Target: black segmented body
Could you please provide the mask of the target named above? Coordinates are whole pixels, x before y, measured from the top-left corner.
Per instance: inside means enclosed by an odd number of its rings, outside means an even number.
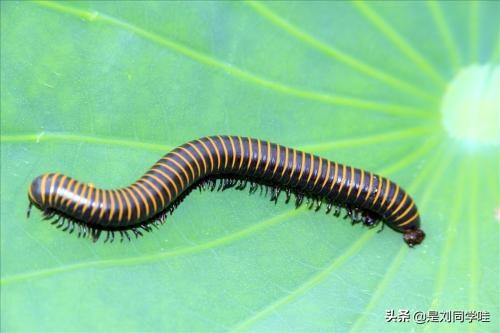
[[[28,194],[30,202],[46,212],[54,212],[82,224],[102,230],[124,230],[145,224],[153,220],[178,200],[194,185],[210,177],[226,178],[225,186],[235,185],[234,179],[254,180],[281,189],[290,189],[299,196],[299,201],[305,195],[329,203],[337,203],[363,212],[365,224],[371,224],[373,215],[380,217],[392,228],[405,233],[405,241],[411,246],[420,243],[424,237],[424,233],[420,229],[420,220],[416,205],[410,196],[396,184],[388,179],[366,171],[336,163],[311,154],[256,139],[232,136],[211,136],[189,142],[168,153],[138,180],[128,187],[115,190],[102,190],[57,173],[44,174],[36,178],[31,184]]]

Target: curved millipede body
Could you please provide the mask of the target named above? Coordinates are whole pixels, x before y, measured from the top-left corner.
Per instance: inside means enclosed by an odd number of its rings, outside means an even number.
[[[125,188],[109,190],[97,188],[59,173],[48,173],[35,178],[29,187],[28,194],[30,202],[43,211],[47,219],[52,219],[58,228],[81,234],[90,234],[95,241],[103,231],[107,231],[106,240],[116,232],[128,238],[128,230],[139,236],[142,230],[149,231],[151,227],[163,222],[167,211],[171,212],[194,187],[215,189],[216,179],[220,180],[218,190],[229,188],[244,189],[248,182],[252,193],[261,185],[267,185],[271,190],[271,201],[276,201],[281,192],[285,192],[287,203],[291,194],[295,194],[297,207],[305,198],[312,199],[311,207],[315,205],[317,211],[323,202],[327,205],[327,214],[335,206],[335,215],[339,215],[339,207],[344,207],[352,220],[370,226],[376,225],[382,219],[392,228],[404,234],[404,239],[410,247],[423,242],[425,235],[420,228],[420,217],[413,199],[401,188],[390,180],[367,171],[336,163],[311,154],[257,139],[233,136],[211,136],[189,142],[168,153],[155,164],[136,182]]]

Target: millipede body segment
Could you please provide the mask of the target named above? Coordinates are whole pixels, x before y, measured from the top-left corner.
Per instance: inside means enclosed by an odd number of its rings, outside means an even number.
[[[271,200],[276,201],[281,192],[285,192],[288,201],[292,193],[296,195],[296,206],[300,205],[304,197],[312,199],[318,209],[322,203],[326,204],[328,213],[334,205],[338,216],[340,206],[345,207],[352,220],[372,227],[381,219],[392,228],[403,233],[405,242],[410,246],[421,243],[426,235],[420,228],[420,217],[414,201],[403,189],[388,179],[364,170],[333,162],[311,154],[257,139],[234,136],[211,136],[189,142],[168,153],[155,164],[139,179],[128,187],[110,190],[97,188],[59,173],[44,174],[34,179],[29,188],[28,195],[31,204],[42,210],[47,218],[54,218],[53,223],[71,232],[76,228],[79,232],[90,233],[95,241],[103,231],[124,233],[130,230],[137,235],[164,220],[165,212],[173,210],[189,191],[198,186],[214,188],[216,179],[220,179],[219,189],[234,187],[242,190],[249,182],[251,191],[255,191],[257,185],[268,185],[271,189]]]

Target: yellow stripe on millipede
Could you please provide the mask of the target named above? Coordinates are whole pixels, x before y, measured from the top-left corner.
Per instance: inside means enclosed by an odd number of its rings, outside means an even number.
[[[153,205],[153,211],[157,213],[158,209],[155,196],[154,196],[148,188],[140,182],[135,182],[137,183],[133,184],[143,189],[146,193],[150,199]],[[149,209],[146,199],[145,202],[147,208],[146,215],[149,216]],[[156,192],[158,189],[154,188]],[[142,181],[145,181],[143,178]],[[139,191],[138,191],[139,193],[141,192]]]
[[[90,213],[90,220],[93,217],[96,211],[98,206],[99,206],[100,190],[101,189],[96,189],[96,195],[92,206],[93,206]]]
[[[265,175],[267,171],[271,158],[271,145],[269,141],[267,141],[267,148],[266,163],[264,168],[263,175]]]
[[[261,149],[261,143],[260,139],[257,139],[258,149],[258,156],[257,161],[253,175],[254,173],[254,176],[257,172],[260,164],[260,162],[262,158]]]
[[[383,181],[384,179],[383,177],[377,176],[378,180],[378,183],[376,195],[374,200],[373,203],[372,207],[374,207],[375,206],[380,195],[381,190]]]
[[[135,190],[135,192],[141,199],[145,206],[146,214],[146,216],[149,216],[150,209],[149,204],[142,192],[139,190],[138,185],[139,184],[135,183],[131,185],[130,185],[129,189],[133,194]],[[156,206],[156,202],[154,201],[154,197],[148,192],[151,197],[152,201],[153,201],[155,206]]]
[[[313,191],[318,181],[321,176],[322,170],[323,159],[320,156],[319,159],[319,165],[317,174],[312,187],[311,191]]]
[[[229,139],[231,144],[233,157],[232,160],[231,170],[234,170],[234,168],[236,160],[236,148],[233,140],[231,136],[228,136]]]
[[[398,193],[399,195],[399,187],[397,184],[396,187],[395,193],[394,193],[390,203],[388,207],[387,208],[388,211],[392,206],[396,200],[397,198]]]
[[[207,171],[207,167],[206,162],[204,158],[202,153],[201,152],[194,144],[190,143],[188,143],[197,153],[200,157],[203,163],[204,169],[204,173],[205,175]]]
[[[346,166],[344,165],[342,165],[342,178],[340,183],[340,187],[338,192],[336,198],[341,194],[343,187],[346,181],[345,176],[346,178]]]
[[[408,208],[400,215],[398,215],[400,216],[393,221],[396,222],[409,213],[414,206],[415,205],[414,201],[412,201]]]
[[[100,207],[100,210],[99,219],[103,220],[102,219],[107,208],[107,190],[99,190],[102,191],[102,207]]]
[[[165,182],[160,179],[156,176],[156,175],[152,174],[147,175],[154,179],[164,188],[167,193],[169,202],[173,201],[172,200],[172,195],[169,188],[168,187],[165,183]]]
[[[330,170],[331,168],[331,163],[328,159],[327,162],[327,170],[324,182],[323,182],[321,187],[319,191],[320,192],[321,192],[329,179]]]
[[[115,199],[113,193],[115,192],[112,190],[104,190],[105,193],[109,194],[109,199],[110,203],[109,208],[108,223],[106,224],[110,224],[113,218],[113,215],[115,215]],[[107,194],[103,195],[106,196],[106,195]]]
[[[402,223],[398,225],[397,226],[397,227],[401,227],[409,224],[416,219],[419,215],[419,214],[417,211],[411,218]]]
[[[240,147],[240,154],[241,156],[239,165],[238,170],[241,170],[242,168],[244,157],[244,148],[242,140],[240,136],[238,136],[239,143]]]
[[[114,215],[115,209],[115,204],[114,195],[115,191],[114,190],[110,190],[108,191],[107,191],[110,197],[110,213],[108,217],[108,224],[110,224]],[[120,217],[122,210],[120,205],[120,207]]]
[[[31,199],[31,201],[35,201],[34,195],[33,195],[31,183],[28,187],[28,194]]]
[[[160,169],[151,169],[159,173],[164,177],[171,183],[174,188],[175,192],[175,196],[176,195],[180,192],[179,191],[177,187],[177,186],[170,176],[169,176]],[[170,197],[169,200],[171,200]],[[162,183],[164,183],[163,181]],[[170,194],[170,191],[169,192]]]
[[[164,157],[160,160],[170,161],[176,165],[182,172],[186,178],[186,181],[189,182],[189,176],[187,172],[183,166],[178,163],[174,158],[170,157]],[[182,180],[180,180],[182,185],[183,188],[184,186],[184,184]],[[174,173],[176,173],[175,171]]]
[[[287,169],[289,160],[288,159],[288,147],[284,147],[285,149],[285,162],[284,167],[279,180],[277,181],[280,181],[283,177],[286,170]]]
[[[136,191],[143,201],[145,205],[146,212],[146,216],[149,216],[150,209],[148,201],[146,199],[143,194],[137,187],[137,186],[141,186],[148,194],[152,200],[154,207],[154,211],[156,211],[157,206],[153,195],[144,187],[137,183],[135,183],[131,185],[130,188]]]
[[[70,208],[72,203],[74,203],[76,208],[77,203],[78,199],[76,199],[77,196],[78,198],[80,194],[78,192],[80,188],[82,185],[83,184],[77,181],[75,183],[75,187],[72,193],[71,199],[69,201],[68,199],[67,208]]]
[[[213,171],[214,167],[214,163],[212,155],[210,151],[204,142],[200,140],[197,140],[203,147],[206,151],[208,156],[209,157],[211,166],[210,171]]]
[[[208,137],[208,139],[214,148],[215,152],[216,152],[217,160],[217,170],[221,170],[220,169],[221,160],[219,150],[216,145],[212,139],[213,138]]]
[[[42,204],[45,204],[45,191],[46,179],[47,181],[48,174],[46,174],[42,176],[41,184],[40,186],[41,190],[41,194]]]
[[[198,176],[201,176],[201,168],[198,162],[195,157],[194,157],[190,151],[183,147],[178,147],[187,153],[191,158],[193,160],[197,167],[198,172]],[[192,163],[188,163],[189,166]],[[191,169],[192,171],[192,168]]]
[[[82,214],[81,212],[82,216],[89,207],[90,207],[90,203],[92,195],[92,190],[93,192],[94,188],[93,186],[88,186],[88,189],[87,194],[85,198],[85,203],[82,209]]]
[[[346,200],[348,199],[351,192],[355,184],[354,169],[351,165],[350,167],[350,175],[349,186],[346,198]]]
[[[364,186],[364,180],[365,174],[364,170],[361,169],[361,174],[359,188],[355,199],[357,200],[359,197]]]
[[[155,165],[155,166],[159,165],[163,166],[174,174],[180,182],[181,188],[185,188],[184,182],[180,174],[172,167],[167,164],[161,162],[157,162]],[[170,161],[170,158],[167,157],[168,161]]]
[[[367,193],[364,199],[365,202],[369,197],[371,193],[373,182],[373,175],[370,171],[369,173],[370,177],[368,189]]]
[[[132,208],[130,201],[127,196],[124,190],[122,189],[120,189],[115,192],[117,195],[117,197],[123,205],[123,214],[127,213],[127,221],[129,221],[131,220]],[[120,215],[120,224],[123,220],[123,219]],[[123,202],[122,200],[123,198]]]
[[[296,168],[297,161],[296,154],[297,151],[294,149],[292,149],[293,153],[292,165],[291,172],[289,178],[289,179],[286,184],[289,184],[291,181]]]
[[[303,151],[300,153],[302,154],[301,161],[301,166],[298,178],[298,182],[296,183],[300,182],[301,179],[304,171],[305,169],[305,152]]]
[[[173,151],[171,153],[177,156],[184,161],[190,170],[192,177],[192,181],[194,181],[195,177],[194,169],[193,168],[191,164],[183,155],[178,153],[179,152]],[[180,169],[184,169],[183,168],[179,166]],[[187,178],[189,182],[189,177],[187,177]],[[179,165],[178,162],[177,164]],[[172,160],[174,160],[173,158]],[[187,173],[186,174],[187,176]]]
[[[161,191],[154,183],[150,181],[146,178],[143,178],[140,180],[146,183],[156,192],[160,199],[162,204],[162,207],[165,207],[165,199]],[[155,205],[155,209],[156,211],[156,207]]]
[[[407,193],[404,193],[404,195],[400,203],[390,216],[391,217],[395,216],[399,210],[400,210],[407,199],[408,195]]]
[[[76,199],[75,204],[73,208],[73,212],[75,212],[77,210],[78,206],[80,203],[82,198],[85,194],[88,187],[86,184],[82,184],[82,191],[78,196],[77,201]]]
[[[308,176],[306,183],[307,184],[308,184],[312,176],[314,169],[314,156],[312,154],[308,154],[310,155],[310,166]]]
[[[281,148],[279,144],[277,144],[276,147],[277,152],[277,156],[275,166],[272,173],[271,178],[273,178],[275,174],[280,163],[280,154]]]
[[[52,206],[53,202],[53,193],[55,193],[55,181],[56,179],[60,174],[57,173],[57,174],[52,175],[52,178],[50,183],[49,192],[49,205]]]
[[[388,178],[384,179],[386,180],[386,186],[384,195],[381,202],[380,207],[384,207],[383,206],[385,203],[387,199],[389,193],[390,183],[389,179]]]
[[[130,195],[136,206],[136,210],[135,208],[136,213],[136,217],[138,220],[141,215],[141,209],[137,198],[130,188],[124,188],[124,191],[128,193]],[[133,209],[129,209],[130,216],[131,216],[131,211]],[[131,221],[131,217],[129,219],[129,221]],[[126,199],[126,196],[125,197]]]
[[[247,174],[250,168],[253,157],[253,146],[250,138],[247,138],[248,142],[249,150],[249,160],[246,169],[245,174]]]
[[[338,173],[338,164],[335,162],[333,162],[334,166],[334,171],[333,180],[329,190],[330,192],[331,193],[335,184],[337,183]],[[338,197],[338,194],[337,195]]]
[[[219,140],[221,143],[223,148],[224,154],[224,170],[228,169],[227,168],[228,160],[228,151],[224,141],[222,137],[220,136],[218,136]]]
[[[127,205],[127,211],[128,221],[130,221],[131,215],[131,208],[130,202],[125,194],[122,189],[118,189],[115,193],[119,202],[119,223],[121,223],[123,219],[123,214],[125,210],[125,205],[123,204],[122,197]]]
[[[71,187],[75,181],[74,179],[70,179],[66,187],[65,195],[63,196],[62,197],[60,204],[61,205],[67,201],[69,195],[72,199],[73,194],[74,193],[69,191],[71,191]],[[66,209],[68,206],[68,204],[66,204],[65,207]],[[69,204],[69,201],[68,202]]]

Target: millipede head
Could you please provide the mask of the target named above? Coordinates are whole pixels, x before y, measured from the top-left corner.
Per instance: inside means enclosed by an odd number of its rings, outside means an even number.
[[[419,244],[424,240],[425,236],[425,235],[424,231],[419,228],[415,228],[417,229],[411,229],[404,232],[404,239],[407,244],[411,247],[412,247]]]

